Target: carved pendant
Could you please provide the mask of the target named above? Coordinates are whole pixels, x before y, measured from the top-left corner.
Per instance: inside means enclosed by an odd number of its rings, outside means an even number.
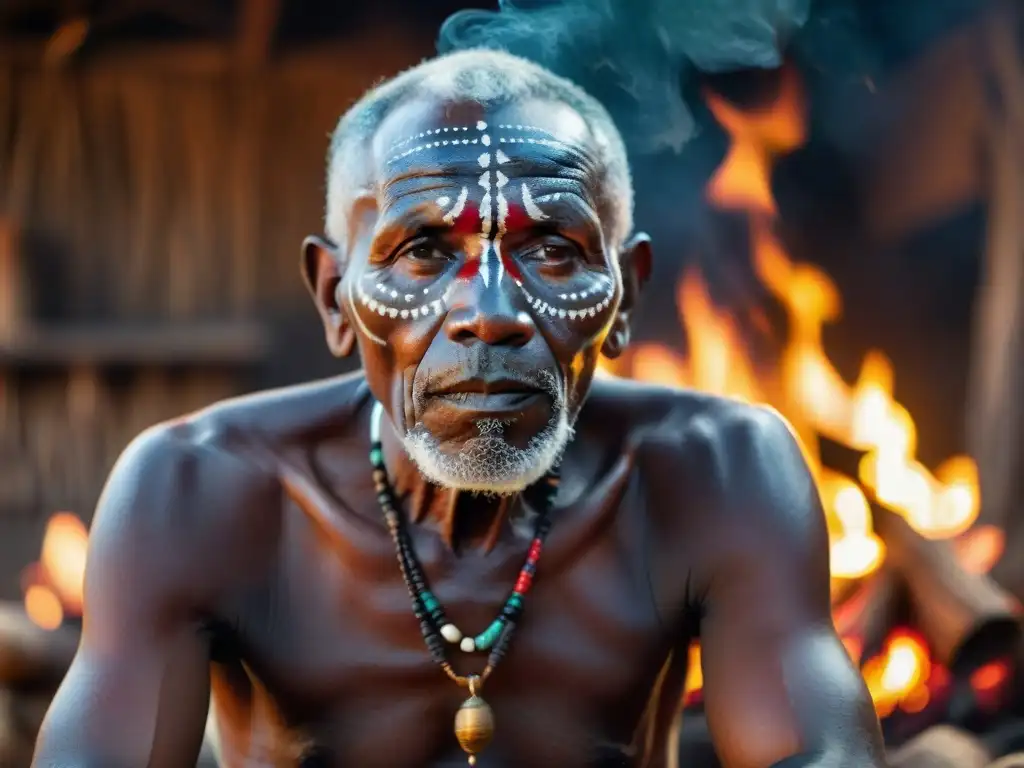
[[[492,709],[476,692],[477,686],[472,678],[469,686],[471,695],[460,707],[455,716],[454,729],[456,737],[461,747],[468,755],[468,762],[471,766],[476,765],[477,755],[485,749],[492,740],[494,732],[494,717]]]

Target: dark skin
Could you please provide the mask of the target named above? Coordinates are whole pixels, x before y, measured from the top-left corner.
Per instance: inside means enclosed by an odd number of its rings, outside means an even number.
[[[467,694],[438,671],[424,646],[378,505],[367,458],[372,400],[384,405],[383,440],[390,481],[402,497],[417,556],[446,612],[459,626],[482,630],[498,612],[527,554],[535,493],[480,496],[427,482],[403,450],[400,438],[415,423],[431,425],[440,453],[456,456],[485,415],[503,418],[507,442],[524,448],[557,406],[547,395],[490,391],[486,382],[543,369],[556,379],[577,430],[561,461],[562,481],[542,559],[511,649],[482,692],[496,714],[496,736],[478,765],[574,768],[601,765],[667,766],[691,640],[702,641],[707,717],[718,752],[726,768],[785,766],[883,766],[878,724],[864,686],[831,625],[826,528],[814,485],[790,430],[774,412],[695,393],[592,377],[599,353],[616,356],[629,341],[629,322],[650,267],[650,245],[642,234],[617,248],[610,237],[608,190],[597,172],[599,151],[582,119],[561,104],[514,103],[488,113],[476,104],[416,100],[387,116],[355,177],[364,179],[347,211],[345,246],[311,237],[304,249],[303,270],[335,354],[361,353],[366,373],[219,404],[141,435],[114,467],[91,533],[83,644],[44,724],[34,765],[102,768],[189,765],[199,752],[210,693],[220,725],[225,765],[294,766],[315,753],[320,765],[407,768],[466,764],[452,732],[453,715]],[[479,122],[542,127],[565,143],[512,146],[505,190],[530,216],[501,215],[503,274],[481,250],[480,221],[441,220],[465,186],[480,215],[480,146],[425,148],[391,162],[405,138],[443,127]],[[359,302],[358,279],[381,294],[446,296],[442,310],[404,318]],[[610,300],[594,312],[566,314],[582,285],[612,285]],[[480,673],[486,659],[453,649],[449,656],[460,674]],[[461,397],[439,393],[460,384]]]

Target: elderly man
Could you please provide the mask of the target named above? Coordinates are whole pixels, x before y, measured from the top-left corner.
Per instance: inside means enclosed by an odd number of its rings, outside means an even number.
[[[498,52],[469,51],[426,62],[367,94],[340,122],[330,151],[326,239],[310,238],[304,245],[302,268],[335,355],[361,354],[365,372],[230,401],[146,432],[131,445],[112,472],[93,526],[83,643],[42,729],[35,765],[104,768],[189,765],[200,746],[211,692],[224,766],[464,766],[667,766],[691,640],[702,640],[707,717],[722,763],[735,768],[884,765],[878,728],[865,688],[830,625],[826,530],[815,487],[787,424],[767,410],[685,391],[593,378],[599,356],[622,352],[651,262],[650,241],[632,230],[632,187],[622,142],[604,109],[576,87],[531,63]]]

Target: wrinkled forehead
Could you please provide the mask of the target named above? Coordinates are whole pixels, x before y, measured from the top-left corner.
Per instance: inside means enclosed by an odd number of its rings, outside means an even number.
[[[487,108],[475,102],[447,102],[419,99],[401,105],[385,119],[374,137],[373,150],[377,179],[384,187],[406,178],[453,177],[480,174],[483,154],[499,155],[505,174],[520,177],[571,178],[586,186],[596,185],[599,161],[590,129],[582,117],[569,106],[560,102],[531,100]]]

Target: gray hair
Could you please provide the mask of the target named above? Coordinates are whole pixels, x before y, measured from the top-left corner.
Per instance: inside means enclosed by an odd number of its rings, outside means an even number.
[[[345,206],[353,184],[359,183],[360,164],[365,162],[367,148],[380,125],[392,110],[410,97],[427,95],[446,100],[466,100],[488,105],[523,99],[544,99],[560,102],[575,110],[589,127],[601,165],[599,171],[606,199],[600,203],[610,219],[608,233],[614,247],[618,248],[633,229],[633,189],[625,146],[609,114],[599,102],[573,83],[528,60],[500,51],[488,49],[469,49],[427,60],[369,91],[343,115],[333,133],[328,158],[325,233],[340,245],[345,239]]]

